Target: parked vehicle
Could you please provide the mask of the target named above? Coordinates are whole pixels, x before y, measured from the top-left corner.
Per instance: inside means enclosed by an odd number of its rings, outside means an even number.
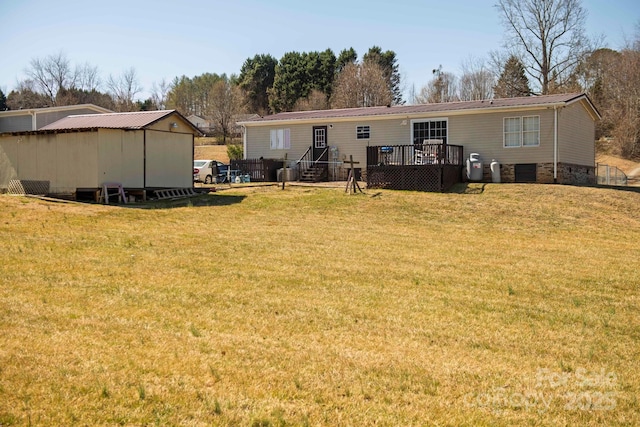
[[[214,160],[207,159],[205,160],[194,160],[194,168],[193,172],[194,176],[194,182],[201,182],[208,184],[223,182],[229,166],[221,162]]]

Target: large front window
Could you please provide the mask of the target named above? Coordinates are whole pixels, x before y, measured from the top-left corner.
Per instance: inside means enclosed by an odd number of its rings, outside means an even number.
[[[413,122],[413,144],[424,144],[447,143],[447,120],[432,120],[428,121],[421,121]]]

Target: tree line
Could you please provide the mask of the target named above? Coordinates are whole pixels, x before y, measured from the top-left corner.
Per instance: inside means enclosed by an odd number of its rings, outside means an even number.
[[[599,40],[591,40],[585,34],[586,13],[579,0],[499,0],[495,6],[504,26],[505,34],[503,49],[491,53],[487,59],[470,58],[462,64],[462,73],[458,76],[434,64],[430,81],[421,89],[409,88],[409,100],[403,99],[404,88],[395,52],[372,46],[361,58],[353,48],[343,49],[337,56],[331,49],[309,52],[287,52],[279,60],[268,54],[258,54],[245,60],[238,75],[207,73],[195,77],[179,76],[168,82],[154,83],[147,100],[136,99],[142,91],[134,68],[126,70],[120,75],[101,80],[96,67],[86,64],[73,67],[63,53],[32,60],[25,71],[26,77],[6,97],[0,90],[0,109],[12,109],[90,103],[117,111],[127,111],[174,108],[186,116],[195,114],[211,121],[224,139],[232,133],[235,117],[242,113],[268,114],[290,111],[393,105],[460,101],[586,91],[603,116],[597,127],[597,136],[613,137],[616,151],[626,157],[640,156],[640,23],[635,39],[619,51],[601,48]]]

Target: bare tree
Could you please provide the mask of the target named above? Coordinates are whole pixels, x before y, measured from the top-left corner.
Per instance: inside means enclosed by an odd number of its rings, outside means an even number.
[[[235,125],[235,117],[240,111],[242,103],[242,97],[240,89],[229,81],[229,79],[222,79],[213,84],[209,93],[209,103],[207,107],[207,117],[211,119],[223,136],[223,143],[226,143],[227,137],[232,135]]]
[[[495,81],[494,76],[486,66],[485,61],[481,59],[470,58],[462,64],[462,69],[463,73],[460,78],[459,87],[459,99],[464,101],[489,99],[493,97],[493,88]]]
[[[75,86],[76,74],[72,69],[69,60],[63,52],[59,52],[56,54],[50,55],[44,58],[35,58],[30,61],[30,68],[25,70],[25,74],[28,76],[32,83],[34,92],[44,94],[49,101],[51,106],[55,106],[57,94],[61,90]]]
[[[640,50],[630,47],[620,52],[619,58],[609,69],[609,75],[606,82],[605,93],[607,100],[607,107],[604,113],[604,121],[612,123],[612,134],[615,139],[615,147],[617,152],[627,158],[640,158]],[[640,43],[635,44],[639,48]]]
[[[378,63],[371,61],[365,61],[361,63],[347,63],[335,79],[331,103],[332,108],[345,108],[364,107],[390,105],[393,99],[393,94],[389,87],[388,80],[385,78],[383,70]]]
[[[433,72],[434,78],[425,86],[423,86],[415,99],[416,104],[450,102],[458,100],[456,78],[454,74],[442,71],[441,65],[438,69],[434,69]]]
[[[327,97],[325,93],[317,89],[313,89],[307,97],[299,99],[294,106],[293,111],[302,111],[323,110],[329,108],[329,103]]]
[[[116,111],[123,112],[136,110],[135,96],[143,90],[139,85],[136,71],[133,67],[127,70],[126,70],[118,77],[114,77],[110,75],[107,81],[107,87],[114,101]]]
[[[155,108],[159,110],[165,110],[166,106],[168,95],[171,89],[171,85],[163,78],[159,83],[153,82],[152,87],[151,100]]]
[[[528,75],[536,82],[538,91],[542,94],[550,94],[553,88],[560,91],[571,77],[574,69],[591,49],[589,40],[585,34],[586,11],[582,8],[580,0],[499,0],[496,6],[500,13],[507,33],[506,47],[523,61]]]
[[[74,74],[75,75],[74,84],[75,89],[83,90],[88,92],[95,91],[99,90],[101,83],[99,72],[97,66],[92,66],[88,63],[78,66],[76,66]]]

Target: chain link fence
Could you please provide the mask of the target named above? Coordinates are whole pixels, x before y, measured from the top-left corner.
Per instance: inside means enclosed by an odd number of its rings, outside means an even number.
[[[598,163],[596,168],[597,174],[597,185],[620,186],[624,186],[628,185],[628,179],[625,173],[615,166],[612,166]]]

